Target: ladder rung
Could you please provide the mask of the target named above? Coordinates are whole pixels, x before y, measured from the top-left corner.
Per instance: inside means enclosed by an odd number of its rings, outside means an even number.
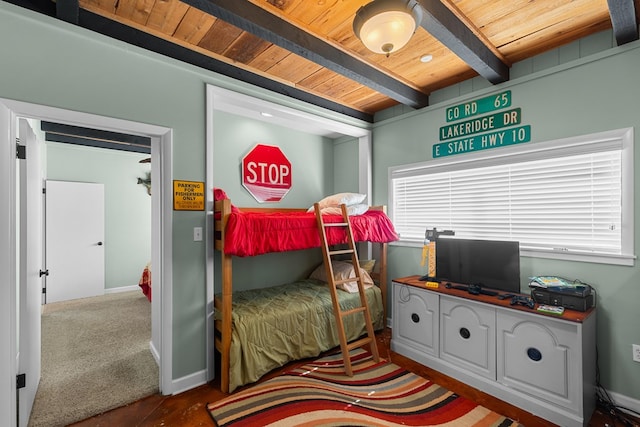
[[[346,283],[355,282],[356,282],[357,285],[357,278],[353,277],[350,278],[334,280],[334,285],[338,285]]]
[[[345,317],[345,316],[354,314],[358,313],[363,312],[365,311],[365,307],[361,306],[356,308],[340,312],[341,316]]]
[[[324,226],[327,227],[345,227],[349,226],[349,223],[324,223]]]
[[[366,336],[368,337],[362,338],[360,339],[352,342],[347,345],[348,350],[352,350],[352,349],[361,347],[364,345],[369,344],[373,342],[373,338]]]
[[[340,250],[328,251],[329,255],[334,255],[349,254],[354,253],[354,250],[352,249],[346,249],[344,250]]]

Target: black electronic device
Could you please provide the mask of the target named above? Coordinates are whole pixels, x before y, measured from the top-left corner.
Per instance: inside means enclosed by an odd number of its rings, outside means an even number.
[[[520,293],[520,261],[519,242],[511,241],[483,240],[474,239],[446,238],[442,237],[437,240],[436,247],[436,274],[442,280],[469,285],[481,283],[482,287],[516,294]]]
[[[547,305],[558,306],[583,312],[586,311],[594,305],[594,295],[589,290],[589,293],[583,296],[576,294],[556,292],[547,288],[531,287],[531,296],[536,303]]]
[[[524,296],[513,296],[511,300],[510,305],[523,305],[531,309],[535,308],[535,301],[532,299],[528,297]]]
[[[448,289],[454,289],[466,291],[470,294],[475,295],[484,294],[482,295],[494,296],[498,295],[498,292],[485,289],[483,289],[481,284],[459,285],[454,285],[448,282],[444,285]]]
[[[441,282],[442,280],[441,278],[437,277],[429,276],[428,274],[426,275],[420,276],[418,280],[421,281],[437,282]]]

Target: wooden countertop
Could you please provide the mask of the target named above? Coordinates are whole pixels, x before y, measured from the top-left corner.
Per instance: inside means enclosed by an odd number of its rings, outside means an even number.
[[[528,312],[534,314],[581,323],[595,311],[595,306],[584,312],[568,309],[566,309],[562,315],[558,315],[537,311],[538,303],[533,309],[519,304],[515,305],[510,304],[512,298],[500,299],[496,296],[482,295],[484,294],[473,295],[464,290],[449,288],[445,288],[445,282],[440,283],[437,288],[427,287],[424,281],[419,281],[420,275],[414,275],[400,278],[392,279],[394,282],[439,293],[504,307],[511,309]],[[531,295],[521,294],[517,294],[523,296],[528,297]],[[498,291],[500,293],[507,293]]]

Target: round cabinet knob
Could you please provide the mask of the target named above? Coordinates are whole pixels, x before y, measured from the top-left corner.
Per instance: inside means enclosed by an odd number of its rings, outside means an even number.
[[[532,347],[527,349],[527,356],[533,361],[537,362],[541,360],[542,359],[542,355],[540,351],[537,349]]]
[[[415,323],[419,323],[420,319],[419,315],[415,313],[412,313],[411,316],[412,321]]]
[[[460,336],[464,339],[468,339],[470,336],[471,335],[469,330],[467,328],[463,327],[464,328],[460,328],[459,332]]]
[[[101,241],[97,243],[98,246],[102,246],[103,245],[103,241],[102,243]]]

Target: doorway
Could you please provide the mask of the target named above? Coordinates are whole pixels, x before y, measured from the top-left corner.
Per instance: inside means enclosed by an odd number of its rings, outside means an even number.
[[[172,136],[171,129],[153,125],[149,125],[16,101],[0,99],[0,127],[8,131],[0,133],[0,158],[3,181],[0,185],[0,197],[9,201],[7,208],[0,210],[0,223],[6,225],[0,228],[3,239],[0,245],[0,253],[7,256],[1,266],[6,267],[1,277],[5,283],[12,284],[17,280],[16,264],[19,256],[16,251],[17,239],[15,228],[20,219],[16,217],[16,190],[15,141],[18,134],[17,119],[21,117],[37,120],[46,119],[68,124],[108,130],[119,130],[128,133],[151,137],[151,158],[155,165],[151,178],[154,183],[155,190],[152,194],[152,263],[154,267],[154,297],[152,303],[152,339],[150,345],[153,354],[159,366],[159,383],[161,394],[172,394],[172,320],[171,269],[172,257],[171,218],[172,214],[171,193]],[[17,333],[19,326],[16,314],[18,307],[16,287],[12,285],[0,290],[1,312],[6,313],[6,321],[0,322],[0,336],[10,343],[6,351],[0,353],[0,373],[7,378],[18,374],[16,357],[18,348]],[[14,382],[10,388],[0,390],[0,425],[14,425],[17,418],[17,390]]]
[[[73,143],[55,140],[46,130],[46,123],[33,123],[37,132],[44,131],[43,163],[46,169],[45,194],[45,265],[48,273],[44,279],[45,291],[41,319],[41,376],[30,417],[30,426],[36,426],[71,423],[135,401],[158,392],[158,368],[149,348],[151,337],[151,305],[138,285],[143,269],[151,262],[151,199],[145,187],[135,181],[149,173],[151,162],[141,163],[151,153],[91,146],[92,140],[83,141],[76,137]]]

